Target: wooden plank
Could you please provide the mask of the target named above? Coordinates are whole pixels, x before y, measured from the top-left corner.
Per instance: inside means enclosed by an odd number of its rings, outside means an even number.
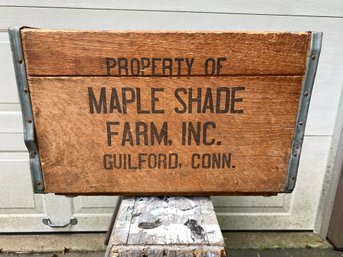
[[[128,240],[128,244],[132,245],[161,244],[175,244],[179,245],[196,244],[207,245],[208,243],[207,234],[201,226],[203,221],[199,199],[195,198],[177,197],[142,197],[136,199],[133,218],[131,222],[130,232]]]
[[[61,31],[22,29],[22,40],[28,76],[59,76],[63,75],[86,76],[177,76],[234,75],[304,75],[306,62],[310,39],[310,33],[276,33],[202,32],[151,32],[143,31],[139,32],[89,31]],[[220,63],[216,62],[220,67],[222,63],[221,71],[211,69],[213,62],[207,58],[222,58]],[[206,62],[210,68],[206,70]]]
[[[211,77],[175,78],[116,78],[86,77],[58,78],[36,77],[29,79],[30,89],[46,192],[67,193],[83,193],[178,194],[206,192],[210,194],[229,194],[235,192],[282,192],[284,188],[302,80],[302,76],[268,76],[266,77]],[[244,90],[236,92],[237,101],[234,108],[243,112],[211,113],[196,113],[197,107],[193,102],[193,113],[176,113],[175,108],[183,108],[174,95],[175,89],[195,87],[203,90],[210,89],[214,97],[218,88],[244,86]],[[141,89],[142,99],[146,100],[139,106],[145,110],[151,110],[151,89],[159,87],[164,90],[157,93],[156,110],[164,110],[164,113],[138,113],[136,103],[127,104],[127,113],[118,113],[118,109],[111,113],[97,113],[95,108],[92,114],[89,102],[89,86],[98,98],[103,87],[109,101],[112,87],[120,90],[129,86]],[[183,122],[201,122],[201,126],[210,120],[217,128],[208,128],[206,136],[206,145],[203,140],[196,143],[193,139],[188,144],[188,137],[182,127]],[[144,142],[145,136],[133,136],[131,143],[129,128],[135,132],[136,121],[145,122],[150,130],[153,123],[159,133],[164,125],[167,132],[159,142],[155,138],[152,145],[151,136]],[[165,154],[173,160],[180,160],[167,165],[154,166],[154,154]],[[126,155],[126,167],[116,168],[111,163],[114,153],[119,161],[119,154]],[[227,161],[219,165],[206,163],[208,158],[214,159],[211,154],[216,154]],[[141,167],[134,168],[140,153],[146,159],[151,157],[151,162],[142,162]],[[108,122],[119,122],[118,126],[113,123],[108,129]],[[185,94],[179,94],[186,101]],[[128,165],[131,157],[131,169]]]
[[[189,246],[180,246],[176,245],[170,250],[170,246],[154,245],[139,245],[135,246],[125,246],[115,247],[110,251],[106,253],[105,257],[138,257],[142,256],[153,257],[195,257],[193,256],[202,257],[226,257],[225,251],[223,247],[213,246],[202,246],[202,245],[194,247],[193,245]]]
[[[131,198],[127,197],[122,200],[120,207],[118,211],[117,216],[112,232],[114,233],[115,230],[115,235],[112,239],[111,243],[114,244],[126,244],[127,242],[130,229],[131,221],[134,211],[135,198]]]
[[[209,245],[220,245],[224,246],[225,244],[224,240],[222,236],[220,227],[217,220],[212,201],[208,198],[206,197],[203,197],[199,198],[199,203],[201,211],[202,220],[201,224],[204,230],[208,232],[206,234]]]
[[[125,201],[135,199],[135,202],[131,218],[132,219],[127,222],[131,224],[130,229],[126,231],[126,235],[114,227],[105,256],[115,256],[119,257],[124,256],[192,256],[225,256],[224,245],[224,241],[209,197],[143,197],[127,198],[122,201],[125,206]],[[123,237],[128,238],[127,242],[123,243],[116,238]],[[118,214],[117,219],[122,220],[122,212]]]

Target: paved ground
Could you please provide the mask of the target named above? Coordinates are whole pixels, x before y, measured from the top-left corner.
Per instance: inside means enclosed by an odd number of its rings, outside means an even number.
[[[343,252],[338,252],[331,249],[268,249],[264,250],[244,249],[238,250],[228,250],[229,257],[343,257]],[[97,251],[99,252],[73,252],[62,254],[64,253],[39,253],[13,254],[15,253],[8,254],[4,253],[0,254],[1,257],[96,257],[100,257],[104,256],[104,252]]]
[[[228,252],[229,257],[343,257],[343,252],[335,251],[329,243],[320,239],[319,236],[311,233],[287,232],[278,233],[274,232],[223,232]],[[93,257],[104,256],[105,248],[103,244],[105,236],[103,233],[89,233],[85,234],[57,234],[23,235],[0,235],[0,257],[14,257],[18,256],[25,257]]]

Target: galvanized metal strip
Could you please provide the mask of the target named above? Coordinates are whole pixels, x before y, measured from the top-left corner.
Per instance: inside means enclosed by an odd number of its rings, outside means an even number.
[[[306,124],[310,103],[311,96],[315,78],[321,49],[322,41],[322,33],[316,32],[312,32],[311,37],[310,50],[307,62],[307,66],[303,82],[303,85],[298,112],[295,128],[295,133],[292,145],[290,160],[289,159],[288,174],[286,179],[285,190],[283,190],[287,193],[291,193],[295,186],[300,158],[301,150],[304,137],[305,130]]]
[[[34,191],[36,193],[44,193],[44,187],[39,154],[35,139],[35,131],[32,111],[28,85],[27,80],[25,64],[21,41],[21,37],[20,32],[21,28],[17,27],[8,29],[13,59],[14,66],[18,92],[22,113],[24,132],[24,138],[25,144],[29,152],[31,174]]]

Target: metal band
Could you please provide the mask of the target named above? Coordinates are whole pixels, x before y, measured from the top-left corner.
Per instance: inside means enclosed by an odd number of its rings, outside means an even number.
[[[310,50],[307,62],[307,66],[304,78],[303,85],[298,112],[297,119],[295,126],[295,133],[293,141],[290,159],[288,169],[288,175],[286,181],[284,192],[288,193],[292,192],[295,186],[300,158],[301,150],[304,137],[305,130],[308,113],[312,91],[313,87],[319,59],[321,49],[322,41],[322,33],[315,32],[317,33],[311,33],[311,41]]]
[[[44,187],[39,154],[35,139],[35,131],[32,111],[28,85],[27,80],[25,64],[21,42],[21,37],[20,32],[21,28],[15,27],[8,30],[10,41],[13,59],[18,91],[19,99],[21,107],[23,121],[24,133],[24,139],[26,147],[28,148],[30,161],[30,168],[34,191],[36,193],[44,193]]]

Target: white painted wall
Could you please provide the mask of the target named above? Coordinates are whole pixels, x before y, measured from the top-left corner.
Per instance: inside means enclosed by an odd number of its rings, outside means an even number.
[[[30,1],[17,0],[13,1],[0,1],[0,232],[15,231],[93,231],[106,229],[116,198],[112,197],[80,197],[71,200],[61,197],[34,195],[32,193],[27,153],[23,142],[21,118],[8,38],[6,30],[11,26],[28,26],[48,28],[103,29],[195,30],[231,30],[278,31],[323,31],[323,45],[307,123],[297,185],[294,193],[275,197],[218,197],[214,198],[218,218],[223,229],[302,229],[311,230],[318,226],[322,219],[316,218],[326,169],[332,138],[338,132],[334,130],[340,94],[343,82],[343,49],[340,44],[343,40],[343,1],[328,0],[296,1],[266,0],[256,1],[250,0],[236,1],[232,0],[200,1],[97,1]],[[50,216],[53,222],[60,224],[66,222],[72,217],[76,217],[79,221],[78,225],[60,229],[51,229],[41,223],[42,218]]]

